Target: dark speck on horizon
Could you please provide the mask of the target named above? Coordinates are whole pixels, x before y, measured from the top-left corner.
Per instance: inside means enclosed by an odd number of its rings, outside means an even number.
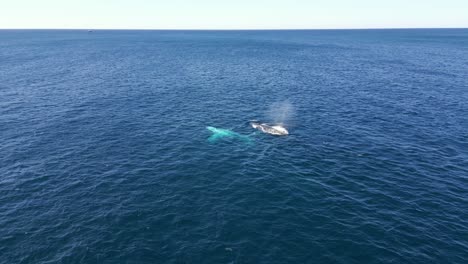
[[[200,31],[84,30],[0,30],[0,263],[357,263],[468,263],[468,29],[362,30]],[[290,134],[286,136],[274,136],[262,133],[249,125],[249,120],[274,121],[275,105],[286,102],[293,110],[284,123]],[[213,140],[212,130],[227,135]]]

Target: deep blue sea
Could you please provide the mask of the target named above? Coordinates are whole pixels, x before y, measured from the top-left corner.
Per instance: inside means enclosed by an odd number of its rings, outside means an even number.
[[[0,30],[0,263],[370,263],[468,263],[468,29],[415,29],[408,30],[239,31],[120,31]],[[283,137],[264,134],[249,126],[248,121],[253,119],[269,122],[283,122],[291,134]],[[236,136],[208,140],[212,134],[206,126],[232,131]]]

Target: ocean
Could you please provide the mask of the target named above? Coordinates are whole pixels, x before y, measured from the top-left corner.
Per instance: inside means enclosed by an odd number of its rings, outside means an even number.
[[[0,30],[0,263],[382,263],[468,263],[468,29],[389,30],[191,31],[33,30]],[[289,136],[272,136],[251,128],[249,120],[271,123],[281,122],[289,131]],[[214,128],[226,131],[228,136],[212,137]]]

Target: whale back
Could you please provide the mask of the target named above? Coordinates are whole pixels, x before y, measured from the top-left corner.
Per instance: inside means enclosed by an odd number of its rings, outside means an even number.
[[[251,126],[256,129],[260,130],[263,132],[268,134],[281,136],[282,135],[288,135],[289,133],[286,128],[281,125],[277,125],[271,126],[267,124],[255,122],[251,122]]]

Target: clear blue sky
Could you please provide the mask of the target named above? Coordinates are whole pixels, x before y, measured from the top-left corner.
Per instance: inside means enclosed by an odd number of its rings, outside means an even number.
[[[101,28],[124,29],[238,29],[335,28],[391,28],[424,27],[468,27],[468,0],[339,0],[191,0],[67,0],[0,0],[0,28],[81,28],[88,29]]]

